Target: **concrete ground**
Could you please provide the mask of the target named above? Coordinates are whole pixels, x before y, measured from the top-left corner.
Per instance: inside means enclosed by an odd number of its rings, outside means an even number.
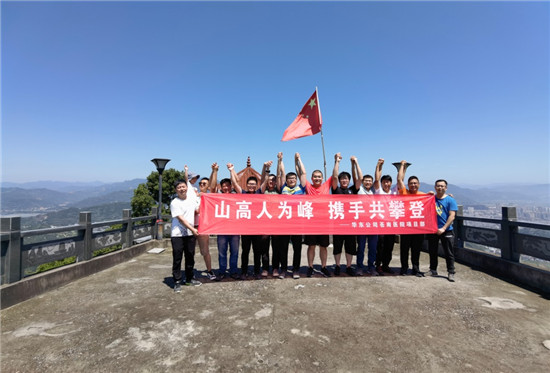
[[[321,278],[318,273],[311,278],[305,278],[306,251],[304,246],[302,262],[302,278],[212,282],[201,276],[202,287],[184,287],[182,293],[174,293],[171,286],[171,248],[160,254],[144,254],[132,260],[1,311],[1,372],[246,372],[251,371],[284,372],[548,372],[550,365],[550,302],[543,296],[465,266],[457,265],[456,283],[449,282],[446,277],[379,276]],[[428,254],[421,253],[421,270],[428,270]],[[391,265],[396,270],[399,265],[397,245]],[[196,261],[198,270],[204,270],[204,263],[197,250]],[[217,250],[212,246],[213,264],[217,269]],[[445,269],[444,260],[440,259],[440,273]],[[329,252],[329,264],[333,264],[332,256]]]

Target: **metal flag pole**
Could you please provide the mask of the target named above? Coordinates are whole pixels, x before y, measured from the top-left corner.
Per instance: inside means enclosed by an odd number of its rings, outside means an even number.
[[[322,128],[322,124],[321,122],[321,127],[320,129],[322,145],[323,154],[324,168],[324,172],[325,178],[328,178],[327,174],[326,165],[326,160],[324,144],[324,138]],[[318,114],[319,118],[321,118],[320,103],[317,86],[316,87],[316,93],[318,110]]]

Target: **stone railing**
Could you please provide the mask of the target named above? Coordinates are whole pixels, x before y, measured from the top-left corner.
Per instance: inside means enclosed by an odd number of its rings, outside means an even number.
[[[28,270],[43,264],[76,256],[76,263],[93,260],[93,252],[114,245],[120,245],[124,249],[157,236],[157,231],[163,232],[170,224],[163,225],[156,222],[156,208],[150,216],[131,218],[131,210],[123,210],[123,219],[98,223],[91,223],[91,213],[84,212],[80,214],[79,224],[74,226],[28,231],[20,231],[20,218],[1,218],[1,258],[0,267],[2,284],[14,283],[26,277]],[[457,234],[456,247],[457,260],[503,277],[518,281],[528,286],[550,292],[550,239],[548,235],[550,226],[517,221],[515,207],[502,207],[502,219],[464,217],[460,206],[454,226]],[[70,237],[53,239],[26,243],[27,238],[57,233],[73,233]],[[522,232],[525,228],[542,234],[530,234]],[[532,260],[541,261],[541,266],[533,266]],[[485,248],[494,248],[493,253],[489,250],[481,250],[475,246]],[[120,224],[121,228],[110,229]],[[523,260],[524,256],[532,261]]]
[[[163,226],[156,221],[157,209],[154,208],[151,216],[131,217],[131,210],[127,209],[122,211],[123,218],[119,220],[92,223],[92,217],[90,212],[81,212],[79,216],[79,224],[72,226],[25,231],[21,231],[21,217],[1,218],[1,255],[0,262],[1,284],[13,283],[33,274],[40,265],[73,258],[75,263],[92,260],[95,253],[107,248],[125,249],[133,245],[152,239]],[[59,239],[60,235],[67,236]]]
[[[470,217],[463,216],[463,209],[460,205],[455,223],[456,237],[456,256],[458,261],[478,268],[506,279],[515,281],[550,294],[550,225],[539,224],[517,221],[516,207],[502,207],[502,219],[494,219]],[[529,233],[524,232],[529,229]]]

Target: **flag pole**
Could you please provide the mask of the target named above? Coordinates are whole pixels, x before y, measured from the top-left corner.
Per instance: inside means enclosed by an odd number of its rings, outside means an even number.
[[[323,156],[324,168],[324,172],[325,178],[328,178],[327,174],[326,165],[326,160],[324,144],[324,140],[322,128],[322,124],[321,122],[321,127],[320,129],[322,146]],[[317,86],[316,85],[316,90],[317,102],[318,112],[319,118],[321,118],[320,103]]]

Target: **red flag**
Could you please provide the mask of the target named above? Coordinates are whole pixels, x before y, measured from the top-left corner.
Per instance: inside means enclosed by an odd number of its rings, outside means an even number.
[[[303,107],[301,111],[292,123],[285,131],[282,138],[282,141],[288,141],[294,139],[313,135],[321,131],[322,124],[322,120],[319,105],[317,94],[317,89]]]

